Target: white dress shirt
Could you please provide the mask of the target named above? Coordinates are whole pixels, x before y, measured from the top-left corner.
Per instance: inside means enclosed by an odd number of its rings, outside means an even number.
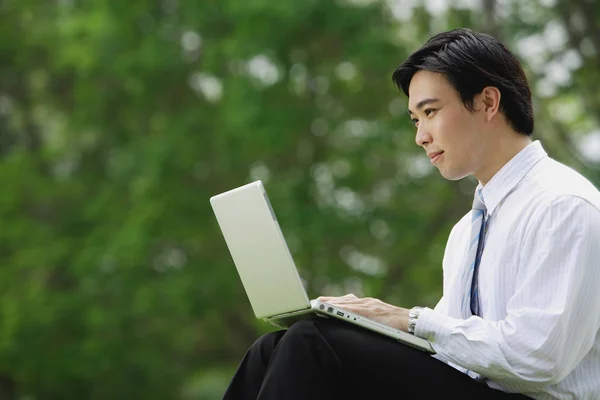
[[[460,305],[465,289],[459,284],[469,246],[471,211],[461,219],[451,231],[443,259],[443,296],[434,310],[423,308],[416,325],[415,334],[430,340],[437,353],[435,357],[499,390],[522,393],[535,399],[559,399],[600,400],[600,192],[580,174],[548,157],[538,140],[520,152],[499,171],[482,190],[489,217],[487,234],[479,270],[479,296],[482,315],[462,319]]]

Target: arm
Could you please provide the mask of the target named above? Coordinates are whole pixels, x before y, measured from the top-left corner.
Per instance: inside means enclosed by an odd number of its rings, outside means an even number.
[[[352,294],[348,294],[340,297],[332,297],[320,296],[318,300],[324,302],[331,303],[381,323],[404,331],[408,331],[409,309],[398,307],[385,303],[378,299],[370,298],[359,298]],[[445,314],[447,312],[448,304],[446,297],[443,295],[435,307],[435,311]],[[452,244],[452,240],[457,234],[457,227],[462,226],[460,222],[452,228],[448,242]],[[446,247],[444,258],[447,256],[449,246]],[[468,213],[463,219],[469,217]]]
[[[525,235],[522,258],[515,293],[508,303],[506,320],[492,322],[473,316],[466,320],[449,317],[437,311],[425,309],[420,314],[415,333],[430,340],[437,353],[448,360],[504,384],[513,386],[521,391],[531,390],[558,382],[565,378],[589,351],[600,328],[600,232],[600,212],[585,200],[561,196],[544,209]]]

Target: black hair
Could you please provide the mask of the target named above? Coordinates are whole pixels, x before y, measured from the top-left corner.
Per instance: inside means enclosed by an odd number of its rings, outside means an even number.
[[[394,71],[392,80],[408,97],[408,89],[413,76],[419,69],[442,73],[459,94],[466,108],[474,112],[474,96],[482,91],[487,86],[497,87],[501,93],[500,109],[514,130],[528,136],[532,134],[534,126],[533,110],[530,90],[525,73],[517,57],[498,40],[489,35],[464,28],[460,28],[438,34],[429,39],[423,46],[412,54]]]

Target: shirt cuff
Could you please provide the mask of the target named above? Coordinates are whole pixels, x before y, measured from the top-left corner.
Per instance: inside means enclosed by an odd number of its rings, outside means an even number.
[[[444,315],[429,308],[423,308],[420,312],[415,328],[415,335],[429,340],[434,348],[437,346],[445,347],[451,336],[451,334],[458,321],[457,319]]]

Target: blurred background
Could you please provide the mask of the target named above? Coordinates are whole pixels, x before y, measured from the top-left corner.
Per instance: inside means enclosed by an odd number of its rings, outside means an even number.
[[[0,399],[219,399],[245,350],[260,334],[275,329],[255,318],[209,204],[210,196],[262,178],[309,295],[356,293],[406,307],[435,305],[441,294],[441,261],[447,236],[454,223],[469,210],[476,181],[446,182],[414,142],[415,130],[406,114],[407,100],[392,84],[391,75],[397,65],[435,33],[461,26],[489,33],[504,41],[522,59],[534,93],[536,134],[550,155],[568,164],[600,187],[600,6],[596,0],[384,0],[118,0],[2,0],[0,10]]]

